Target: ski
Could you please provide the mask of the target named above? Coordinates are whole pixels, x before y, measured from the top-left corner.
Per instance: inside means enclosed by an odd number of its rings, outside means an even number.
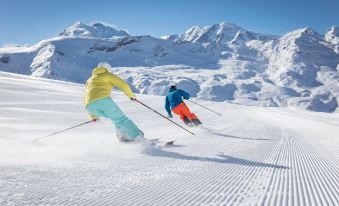
[[[156,146],[165,147],[169,147],[173,145],[176,140],[166,141],[160,141],[160,138],[156,138],[154,139],[147,139],[147,141],[149,141],[151,145]]]
[[[176,140],[167,141],[163,141],[159,140],[162,138],[155,138],[151,139],[145,138],[145,140],[143,141],[121,141],[122,143],[133,144],[146,143],[153,146],[164,147],[169,147],[173,145]]]
[[[170,147],[174,145],[174,142],[177,140],[172,140],[170,141],[159,141],[156,143],[151,145],[154,145],[152,146],[163,147]]]
[[[169,147],[173,145],[175,144],[173,143],[177,140],[171,140],[173,141],[164,142],[166,143],[162,146],[165,147]]]
[[[146,140],[152,142],[150,143],[155,143],[160,141],[161,138],[159,138],[149,139],[145,138]]]

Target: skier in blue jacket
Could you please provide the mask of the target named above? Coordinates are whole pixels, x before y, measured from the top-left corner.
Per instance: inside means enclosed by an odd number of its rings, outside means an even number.
[[[165,103],[165,108],[168,113],[168,117],[172,117],[172,112],[180,116],[180,118],[186,125],[191,126],[195,125],[196,126],[202,124],[201,122],[195,114],[190,112],[189,108],[187,106],[183,100],[183,99],[187,99],[187,101],[190,97],[190,95],[186,92],[182,90],[176,88],[176,84],[175,83],[171,83],[168,95],[166,96]]]

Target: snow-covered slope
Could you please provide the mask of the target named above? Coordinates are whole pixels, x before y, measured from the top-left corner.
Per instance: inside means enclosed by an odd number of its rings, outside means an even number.
[[[38,77],[63,80],[80,83],[84,83],[97,63],[101,61],[106,61],[112,64],[115,72],[122,76],[129,82],[136,92],[147,94],[164,95],[167,91],[166,85],[171,81],[176,81],[188,90],[192,96],[207,100],[225,101],[249,105],[272,106],[294,106],[314,111],[329,112],[337,111],[339,95],[338,78],[339,74],[338,31],[337,27],[333,27],[323,36],[310,28],[297,29],[282,36],[277,36],[252,32],[232,23],[222,23],[204,27],[196,26],[192,27],[182,34],[168,36],[163,38],[157,38],[150,36],[132,36],[125,32],[100,23],[88,25],[78,22],[67,28],[57,37],[43,41],[31,47],[10,47],[0,48],[0,70],[9,72],[26,74]]]
[[[316,113],[286,108],[269,108],[203,101],[198,102],[218,111],[224,116],[218,116],[193,104],[187,103],[205,125],[201,128],[190,128],[196,135],[189,134],[135,102],[131,101],[120,92],[112,92],[112,97],[122,109],[145,133],[148,138],[160,137],[164,140],[177,139],[174,147],[162,148],[140,145],[129,145],[118,143],[112,123],[106,119],[90,124],[41,140],[40,144],[33,144],[31,140],[86,121],[89,118],[82,104],[84,85],[35,78],[0,72],[0,205],[165,205],[270,205],[278,206],[301,205],[324,205],[335,206],[339,204],[339,165],[338,146],[339,118],[338,113]],[[138,95],[138,99],[164,114],[163,97],[148,95]],[[176,116],[173,120],[182,124]]]

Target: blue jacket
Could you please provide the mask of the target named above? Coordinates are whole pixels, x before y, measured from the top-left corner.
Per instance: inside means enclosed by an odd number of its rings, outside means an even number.
[[[187,99],[191,98],[190,97],[190,95],[186,92],[182,90],[178,90],[175,88],[171,88],[169,91],[168,95],[166,96],[165,103],[165,108],[168,113],[169,116],[172,116],[171,111],[171,109],[175,108],[177,106],[181,103],[183,102],[182,98]]]

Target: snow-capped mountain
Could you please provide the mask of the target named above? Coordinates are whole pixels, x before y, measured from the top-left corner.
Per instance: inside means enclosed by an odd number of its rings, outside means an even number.
[[[211,52],[207,52],[203,46],[197,43],[191,44],[177,44],[172,41],[155,38],[151,36],[131,36],[127,34],[122,36],[114,29],[108,26],[100,26],[99,31],[94,28],[99,28],[97,23],[90,26],[78,22],[67,28],[57,37],[43,41],[31,47],[10,47],[0,48],[0,69],[4,71],[17,72],[19,67],[19,73],[32,75],[32,76],[70,81],[82,83],[88,78],[91,73],[92,68],[100,61],[108,61],[114,66],[134,67],[137,66],[151,67],[159,65],[181,64],[193,66],[200,66],[209,67],[216,64],[217,59]]]
[[[265,41],[273,39],[278,37],[273,35],[269,35],[261,34],[246,30],[239,26],[235,24],[222,22],[222,23],[209,26],[202,27],[198,26],[194,26],[190,28],[185,32],[181,34],[175,35],[171,35],[164,38],[166,39],[170,39],[174,41],[184,41],[200,43],[206,47],[210,46],[211,47],[222,47],[222,45],[228,45],[229,43],[236,44],[241,44],[253,40],[260,40]]]
[[[333,44],[339,44],[339,27],[335,26],[334,26],[332,27],[331,27],[325,35],[325,40],[332,43]]]
[[[178,40],[196,42],[201,43],[207,45],[211,44],[226,43],[230,41],[235,37],[238,32],[244,32],[246,31],[242,28],[234,24],[228,23],[222,23],[218,24],[214,24],[216,25],[202,27],[198,26],[194,26],[192,27],[182,34],[176,35],[169,37],[173,40]]]
[[[325,40],[330,43],[329,46],[330,47],[338,54],[339,54],[339,27],[335,26],[334,26],[332,27],[331,27],[325,35]]]
[[[126,31],[122,30],[118,30],[113,28],[109,26],[107,26],[101,23],[95,23],[91,25],[87,25],[80,22],[76,22],[75,24],[67,28],[62,32],[58,35],[60,36],[73,37],[78,37],[99,38],[110,38],[116,36],[130,36]]]
[[[273,81],[275,85],[288,88],[293,89],[293,93],[298,94],[299,98],[294,98],[294,101],[298,101],[298,105],[306,100],[305,108],[322,111],[331,111],[337,107],[337,101],[335,96],[339,96],[338,91],[328,89],[328,82],[320,76],[325,73],[329,73],[331,76],[339,74],[336,68],[339,63],[338,55],[331,49],[326,46],[326,43],[321,35],[309,28],[304,28],[289,33],[283,36],[276,41],[270,44],[270,52],[264,54],[268,60],[268,64],[266,72],[269,79]],[[323,98],[319,103],[319,95]]]
[[[295,106],[315,111],[333,112],[337,109],[339,96],[339,60],[338,27],[332,27],[324,36],[309,28],[299,29],[280,36],[252,32],[232,23],[222,23],[204,27],[196,26],[191,27],[185,33],[159,38],[148,36],[132,36],[126,32],[100,23],[89,25],[78,22],[62,31],[57,37],[43,41],[33,46],[11,47],[0,48],[0,71],[17,72],[38,77],[57,79],[82,83],[90,76],[92,68],[100,61],[107,61],[114,67],[113,71],[121,76],[131,84],[135,92],[147,94],[165,95],[168,89],[168,83],[173,80],[178,82],[178,86],[189,91],[193,97],[217,101],[227,101],[242,104],[269,106]]]

